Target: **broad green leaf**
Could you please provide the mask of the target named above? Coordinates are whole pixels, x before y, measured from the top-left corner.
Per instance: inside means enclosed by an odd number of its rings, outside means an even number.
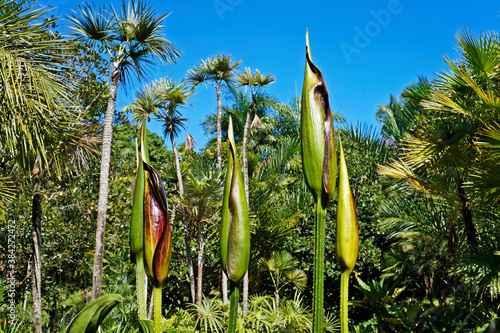
[[[123,297],[118,294],[109,294],[102,296],[88,304],[71,322],[64,332],[67,333],[96,333],[100,324],[111,310],[119,303],[123,301]]]

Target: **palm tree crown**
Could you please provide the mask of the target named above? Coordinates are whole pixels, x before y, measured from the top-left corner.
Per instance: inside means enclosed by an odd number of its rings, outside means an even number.
[[[85,3],[79,6],[80,10],[78,14],[74,14],[69,17],[76,38],[88,41],[92,47],[98,42],[102,45],[117,69],[120,81],[124,82],[130,78],[129,73],[135,73],[139,79],[144,78],[148,70],[154,63],[151,58],[156,58],[166,63],[175,62],[180,55],[180,49],[165,38],[164,39],[162,31],[164,27],[162,22],[167,15],[165,14],[156,18],[151,6],[142,1],[131,0],[127,3],[122,2],[119,12],[112,6],[106,9],[100,8],[96,9]]]

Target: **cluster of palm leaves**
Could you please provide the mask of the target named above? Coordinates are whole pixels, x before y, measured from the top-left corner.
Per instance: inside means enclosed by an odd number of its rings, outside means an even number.
[[[445,304],[447,295],[454,295],[456,302],[478,304],[476,299],[488,301],[490,295],[493,299],[498,296],[500,272],[498,264],[498,226],[499,170],[497,149],[499,137],[499,97],[500,39],[494,31],[477,36],[467,30],[457,33],[459,60],[444,58],[449,70],[441,72],[433,82],[422,78],[404,90],[400,100],[391,95],[390,104],[380,106],[377,117],[381,123],[386,145],[394,155],[392,161],[380,161],[378,173],[391,177],[389,184],[392,194],[382,206],[382,217],[381,228],[394,242],[393,248],[386,254],[387,268],[383,278],[396,280],[403,285],[413,286],[416,282],[423,287],[423,296],[432,301],[430,305],[421,307],[420,315],[432,318],[432,311],[425,314],[422,309],[433,309],[433,299],[440,303],[438,309],[449,308]],[[456,328],[486,323],[489,317],[489,311],[484,311],[483,315],[475,314],[475,319],[470,318],[457,324]],[[453,304],[457,315],[463,310]]]
[[[302,332],[311,330],[312,316],[309,306],[305,305],[303,299],[298,292],[292,299],[286,299],[277,307],[273,296],[267,296],[255,295],[249,298],[248,315],[244,318],[238,317],[236,331],[241,333],[250,332]],[[227,325],[227,313],[220,299],[205,299],[202,303],[194,304],[187,317],[191,316],[191,320],[184,319],[184,323],[188,322],[191,324],[184,326],[187,332],[188,326],[192,331],[199,332],[224,332],[224,329]],[[338,332],[340,326],[337,318],[329,314],[325,319],[324,332]],[[182,316],[186,317],[186,312],[175,314],[167,321],[172,323],[177,322],[177,316]],[[179,326],[166,326],[170,327],[178,329]]]

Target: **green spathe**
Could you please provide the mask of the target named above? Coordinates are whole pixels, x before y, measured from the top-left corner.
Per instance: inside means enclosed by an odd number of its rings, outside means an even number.
[[[339,136],[340,154],[339,184],[337,214],[336,235],[336,250],[337,258],[341,271],[341,332],[344,333],[348,332],[348,298],[349,276],[354,268],[358,256],[359,244],[359,236],[357,215],[353,196],[350,188],[347,169],[341,141]]]
[[[352,272],[353,269],[357,260],[359,247],[359,235],[357,214],[354,201],[350,187],[347,169],[341,141],[339,136],[340,153],[339,182],[336,234],[336,248],[337,260],[342,272],[347,271]]]
[[[307,185],[314,197],[315,205],[314,256],[313,291],[313,333],[323,332],[324,306],[323,302],[324,276],[325,237],[326,231],[326,215],[328,204],[335,191],[337,167],[333,123],[329,102],[328,90],[320,69],[313,64],[310,50],[308,33],[306,33],[306,58],[304,82],[302,94],[301,118],[302,165]]]
[[[240,281],[245,274],[248,268],[250,256],[250,233],[248,211],[248,207],[244,187],[243,179],[237,157],[231,116],[229,122],[228,134],[230,146],[230,153],[224,190],[221,225],[221,241],[220,245],[221,257],[223,268],[230,280],[234,282]]]
[[[144,167],[142,161],[149,163],[149,157],[146,133],[146,120],[144,119],[141,127],[140,136],[140,150],[138,158],[138,164],[136,177],[134,185],[133,196],[133,201],[130,234],[130,247],[131,261],[135,262],[137,254],[141,253],[143,250],[143,212],[144,190]]]
[[[315,200],[322,200],[325,208],[332,197],[335,190],[335,186],[337,167],[333,123],[332,115],[330,111],[328,90],[322,74],[318,67],[313,64],[310,50],[308,33],[306,36],[306,61],[304,81],[302,96],[301,121],[302,155],[303,169],[307,185],[313,194]]]

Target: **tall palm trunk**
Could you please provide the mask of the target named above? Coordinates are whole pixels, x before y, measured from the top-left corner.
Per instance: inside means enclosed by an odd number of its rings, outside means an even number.
[[[199,222],[199,229],[198,252],[198,265],[197,288],[197,303],[201,304],[203,295],[202,292],[203,267],[204,248],[205,244],[204,235],[205,228],[203,222]]]
[[[101,158],[100,181],[96,234],[96,242],[93,269],[92,295],[91,300],[97,299],[101,294],[102,274],[106,221],[107,206],[108,198],[109,174],[111,155],[112,135],[113,127],[112,129],[116,101],[118,88],[119,74],[119,64],[114,62],[113,69],[112,78],[105,117],[105,121],[103,133],[102,152]]]
[[[35,184],[32,202],[32,228],[33,250],[33,265],[32,288],[32,300],[33,322],[33,327],[34,333],[42,333],[42,323],[41,284],[41,219],[42,215],[41,200],[41,195],[40,193],[42,185],[42,179],[38,179]]]
[[[252,100],[249,107],[247,111],[246,119],[244,127],[243,136],[243,169],[244,181],[245,193],[248,206],[249,204],[249,191],[248,168],[247,145],[248,135],[248,131],[250,124],[250,120],[251,114],[256,103],[254,94],[252,91]],[[245,318],[247,313],[248,303],[248,283],[249,285],[248,276],[248,270],[243,279],[242,304],[242,317]],[[250,207],[247,208],[250,209]]]
[[[222,138],[222,105],[220,87],[220,82],[217,82],[216,90],[217,94],[217,104],[218,108],[217,119],[217,166],[218,170],[222,170],[222,154],[221,150]]]
[[[246,118],[244,126],[242,147],[243,151],[243,166],[244,180],[245,192],[247,199],[247,203],[249,203],[249,192],[248,167],[247,146],[248,136],[248,132],[250,125],[250,120],[253,109],[256,103],[255,96],[252,96],[252,100],[249,107],[247,111]]]
[[[221,129],[222,125],[222,105],[220,89],[220,82],[217,82],[216,90],[217,94],[217,104],[218,108],[217,123],[217,168],[220,172],[222,169],[222,154],[221,150],[222,138],[222,133]],[[227,284],[228,280],[226,274],[222,269],[222,283],[221,287],[222,291],[222,296],[223,304],[225,305],[229,303],[228,294],[227,290],[229,289]]]
[[[181,208],[183,224],[185,242],[186,250],[186,255],[188,267],[188,272],[190,284],[190,288],[192,304],[196,299],[195,282],[193,264],[190,242],[190,237],[188,228],[187,223],[187,217],[184,209],[181,203]],[[171,135],[172,150],[173,148],[175,163],[176,171],[178,182],[179,192],[182,200],[184,196],[184,190],[181,170],[180,165],[180,161],[178,156],[178,152],[176,147],[175,138]]]

